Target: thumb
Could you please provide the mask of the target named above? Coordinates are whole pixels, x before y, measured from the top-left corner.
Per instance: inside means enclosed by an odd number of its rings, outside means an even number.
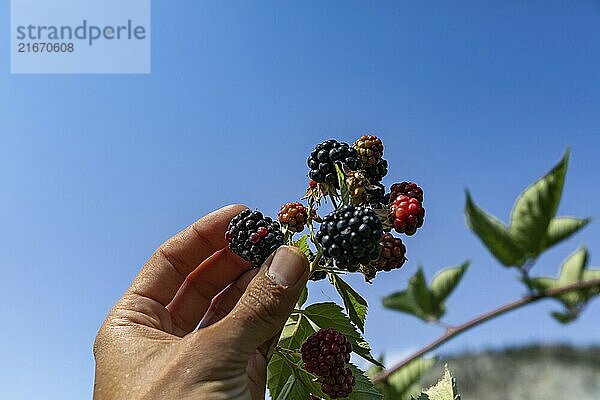
[[[235,343],[242,353],[251,354],[260,346],[277,335],[284,325],[295,305],[301,292],[305,285],[309,275],[308,260],[296,247],[282,246],[264,263],[259,272],[251,282],[233,310],[215,328],[221,330],[221,337],[228,337],[231,343]]]

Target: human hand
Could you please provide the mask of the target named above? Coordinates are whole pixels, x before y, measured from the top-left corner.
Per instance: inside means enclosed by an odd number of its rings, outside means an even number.
[[[223,208],[205,216],[160,246],[148,261],[125,294],[112,309],[101,327],[94,344],[96,364],[94,392],[94,400],[139,399],[264,399],[269,349],[274,345],[308,278],[309,271],[307,258],[295,248],[284,246],[274,253],[260,269],[250,269],[250,265],[227,249],[224,235],[229,221],[243,210],[243,206],[235,205]],[[196,329],[202,319],[202,327]]]

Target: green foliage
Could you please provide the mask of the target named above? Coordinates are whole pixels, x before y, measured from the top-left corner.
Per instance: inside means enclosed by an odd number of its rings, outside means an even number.
[[[589,219],[580,219],[569,217],[555,217],[560,202],[569,160],[568,149],[560,162],[549,172],[526,189],[517,199],[511,212],[510,225],[506,226],[498,219],[484,211],[475,204],[467,191],[465,211],[467,224],[478,236],[497,260],[506,266],[513,266],[522,267],[530,260],[534,260],[545,250],[569,237],[588,224]]]
[[[354,387],[352,392],[348,398],[350,400],[381,400],[385,397],[376,388],[364,372],[352,364],[350,364],[349,367],[351,369],[356,380],[356,384]]]
[[[392,374],[385,382],[380,382],[375,385],[378,390],[383,394],[385,399],[404,400],[410,400],[421,392],[420,381],[425,374],[436,362],[435,358],[426,359],[422,358],[418,358]],[[383,369],[373,365],[367,372],[368,376],[373,376]]]
[[[342,170],[338,164],[336,162],[335,167],[337,175],[340,192],[343,204],[347,205],[348,204],[350,203],[350,193],[346,182],[346,178]]]
[[[592,220],[589,218],[581,219],[570,217],[559,217],[553,219],[550,221],[545,239],[542,245],[542,250],[545,250],[566,239],[587,225]]]
[[[588,269],[588,252],[585,247],[581,247],[568,257],[563,263],[557,278],[545,277],[537,277],[529,280],[530,287],[540,292],[542,292],[552,289],[563,287],[580,282],[596,279],[600,277],[600,269]],[[573,290],[554,296],[565,308],[561,311],[552,312],[552,316],[558,321],[562,323],[568,323],[577,319],[582,309],[592,298],[600,293],[600,285],[587,289]]]
[[[292,244],[297,248],[308,258],[310,258],[311,254],[308,239],[309,241],[309,235],[306,234],[301,237],[296,241]]]
[[[528,258],[535,259],[542,250],[542,246],[546,239],[546,233],[550,222],[555,216],[561,198],[570,155],[568,149],[558,164],[548,173],[525,190],[517,199],[511,212],[510,225],[511,235],[526,249]]]
[[[444,315],[446,310],[445,301],[456,287],[462,278],[464,273],[468,267],[469,263],[465,261],[462,265],[445,269],[438,272],[432,280],[428,288],[422,268],[420,268],[410,280],[407,289],[388,296],[383,299],[383,303],[384,307],[413,315],[425,321],[437,321]]]
[[[506,266],[518,266],[523,265],[525,261],[524,250],[513,238],[508,228],[499,220],[481,209],[473,202],[468,191],[465,209],[466,221],[470,229],[478,235],[480,239],[499,262]]]
[[[440,380],[433,386],[428,389],[415,400],[460,400],[460,395],[456,387],[456,380],[451,374],[446,365],[444,374]]]
[[[331,280],[342,299],[346,310],[351,320],[360,331],[364,333],[364,325],[368,309],[368,305],[365,299],[360,296],[356,291],[341,278],[338,274],[330,273],[329,276]]]

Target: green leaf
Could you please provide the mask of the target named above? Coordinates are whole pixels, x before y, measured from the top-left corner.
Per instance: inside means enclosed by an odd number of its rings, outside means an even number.
[[[580,219],[569,217],[559,217],[551,220],[548,226],[547,232],[541,248],[542,251],[549,248],[566,239],[587,225],[591,220],[590,218]]]
[[[387,380],[387,384],[389,387],[389,393],[388,397],[392,399],[405,400],[410,400],[414,396],[420,394],[420,388],[419,383],[422,378],[427,372],[436,362],[435,358],[426,359],[422,358],[418,358],[394,373]]]
[[[370,380],[365,374],[364,372],[352,364],[347,365],[352,371],[356,381],[356,383],[351,394],[348,397],[349,400],[376,400],[378,399],[383,400],[383,395],[378,391]]]
[[[519,266],[523,265],[526,259],[524,250],[519,243],[514,240],[508,228],[501,222],[478,207],[473,201],[467,190],[466,195],[467,196],[465,210],[466,220],[469,227],[480,239],[497,260],[506,266]]]
[[[295,350],[299,348],[306,339],[315,332],[307,318],[302,315],[294,314],[289,318],[284,327],[280,336],[279,345],[284,348]],[[294,371],[287,361],[282,358],[278,353],[274,353],[268,365],[267,376],[268,387],[272,398],[277,398],[288,381],[289,377]],[[297,363],[300,363],[300,358],[296,357]]]
[[[314,395],[321,398],[326,398],[326,395],[321,391],[320,383],[316,381],[314,376],[303,369],[297,369],[296,372],[297,377],[303,384],[307,390]]]
[[[348,187],[346,182],[346,178],[343,172],[338,164],[336,162],[335,167],[336,171],[342,200],[343,204],[346,205],[350,203],[350,195]]]
[[[550,172],[530,186],[518,197],[511,212],[510,232],[513,238],[519,242],[526,251],[529,258],[535,258],[542,250],[550,222],[554,217],[558,208],[561,197],[568,165],[570,153],[568,149],[561,160]]]
[[[330,276],[334,285],[342,299],[346,310],[352,322],[357,326],[360,331],[364,333],[364,325],[368,309],[367,301],[363,298],[337,274],[330,274]]]
[[[267,384],[271,398],[276,399],[280,395],[287,384],[291,376],[293,376],[293,368],[279,354],[275,353],[269,362],[267,370]]]
[[[437,302],[440,303],[444,302],[456,287],[461,280],[470,263],[466,262],[459,266],[445,269],[437,273],[432,280],[430,285],[431,291]]]
[[[382,303],[384,307],[406,313],[414,315],[422,319],[427,320],[427,315],[422,311],[412,295],[412,294],[405,290],[406,291],[397,292],[387,296],[383,298]]]
[[[279,344],[282,347],[294,350],[299,349],[304,341],[316,331],[305,316],[301,314],[293,314],[285,324],[280,337]]]
[[[376,365],[381,365],[371,354],[370,346],[360,334],[347,316],[343,312],[341,307],[335,303],[330,302],[319,303],[308,306],[304,311],[304,315],[320,328],[334,328],[346,336],[353,346],[353,349],[356,354]]]
[[[460,400],[460,396],[457,391],[455,378],[453,378],[448,369],[446,365],[444,374],[440,380],[436,384],[425,391],[417,400]]]
[[[297,248],[308,258],[311,256],[310,251],[309,243],[308,242],[309,236],[310,235],[306,234],[302,236],[292,244]]]
[[[308,296],[308,287],[304,287],[301,293],[297,302],[297,307],[300,308],[306,303]]]
[[[550,289],[563,287],[585,281],[600,278],[600,270],[587,269],[588,257],[588,252],[585,247],[581,247],[565,259],[561,266],[558,278],[544,277],[538,277],[532,278],[529,282],[529,286],[537,291],[542,292]],[[563,304],[565,310],[552,312],[552,316],[559,322],[565,324],[574,321],[579,315],[584,305],[593,297],[600,293],[600,284],[599,286],[585,289],[573,290],[554,296],[558,300]]]
[[[394,293],[384,298],[382,301],[384,307],[413,315],[427,322],[436,321],[440,319],[445,313],[445,306],[443,300],[449,294],[448,290],[452,290],[459,282],[452,282],[453,277],[460,280],[460,276],[464,271],[447,272],[443,271],[437,274],[431,282],[431,290],[427,285],[422,267],[410,279],[407,289],[403,291]],[[469,264],[464,264],[456,268],[466,269]]]
[[[409,286],[412,290],[413,295],[416,302],[422,311],[426,314],[431,316],[435,319],[437,319],[437,315],[433,312],[434,310],[434,300],[431,292],[429,291],[422,268],[419,268],[416,274],[410,279]]]
[[[557,321],[562,324],[567,324],[574,321],[575,320],[579,317],[579,313],[571,311],[561,312],[553,311],[555,312],[551,312],[552,317]]]

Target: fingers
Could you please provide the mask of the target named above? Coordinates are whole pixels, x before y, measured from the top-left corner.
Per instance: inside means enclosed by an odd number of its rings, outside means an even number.
[[[224,248],[215,253],[189,274],[173,299],[167,306],[175,325],[180,328],[179,335],[184,335],[193,331],[205,314],[210,305],[213,298],[221,292],[227,286],[238,279],[241,275],[251,267],[249,263],[232,253],[230,249]]]
[[[252,280],[258,273],[260,269],[252,269],[243,274],[233,283],[223,291],[216,296],[212,301],[200,324],[200,328],[204,328],[213,324],[219,321],[231,312],[241,297]]]
[[[241,205],[231,205],[208,214],[160,246],[143,268],[130,287],[128,292],[150,298],[165,306],[171,301],[190,272],[214,253],[226,246],[225,233],[230,220],[246,208]]]
[[[231,312],[223,319],[209,328],[212,335],[216,335],[225,343],[235,346],[236,350],[242,354],[250,355],[262,344],[277,335],[284,325],[292,310],[308,278],[309,273],[308,260],[300,251],[293,247],[283,246],[276,252],[274,256],[267,260],[259,272],[254,278]],[[202,329],[196,334],[202,334]]]

